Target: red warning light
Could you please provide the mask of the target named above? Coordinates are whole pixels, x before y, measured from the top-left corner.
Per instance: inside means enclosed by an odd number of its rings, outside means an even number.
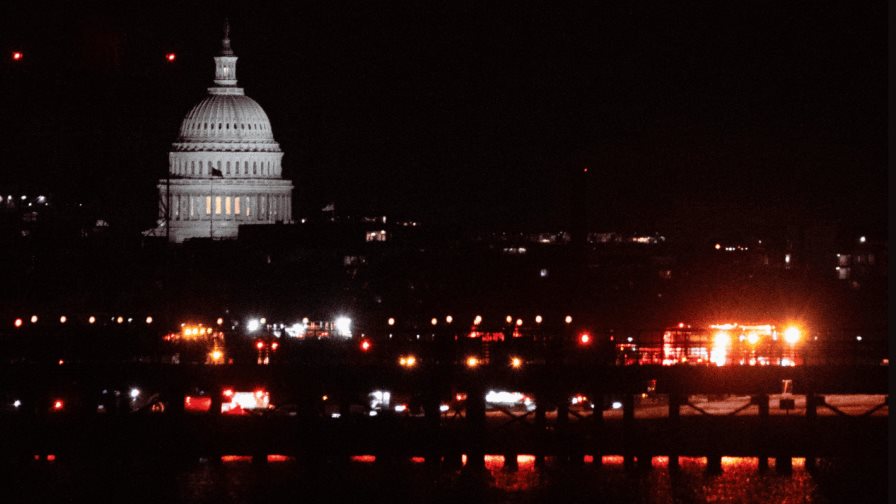
[[[361,350],[365,352],[369,351],[371,347],[371,343],[367,340],[363,340],[360,345]]]
[[[17,318],[14,322],[14,326],[17,328],[19,328],[23,325],[23,321],[21,318]]]
[[[263,349],[265,345],[264,342],[259,340],[259,341],[256,342],[256,345],[255,345],[258,350],[262,350]]]
[[[166,61],[170,62],[174,62],[176,59],[176,54],[172,52],[170,52],[165,55],[165,57]]]
[[[12,53],[11,57],[13,61],[21,61],[23,58],[23,53],[19,51],[16,51]]]
[[[579,337],[579,341],[582,345],[586,345],[590,343],[591,339],[591,336],[587,333],[581,333]]]
[[[583,169],[583,173],[587,173],[589,172],[589,168],[588,167],[584,167]]]

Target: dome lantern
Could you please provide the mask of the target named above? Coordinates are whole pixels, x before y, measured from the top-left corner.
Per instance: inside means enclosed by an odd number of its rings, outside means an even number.
[[[226,87],[234,87],[237,85],[236,72],[236,65],[237,59],[230,45],[230,28],[229,21],[225,20],[223,37],[218,55],[214,57],[215,63],[215,77],[214,82],[217,86]]]

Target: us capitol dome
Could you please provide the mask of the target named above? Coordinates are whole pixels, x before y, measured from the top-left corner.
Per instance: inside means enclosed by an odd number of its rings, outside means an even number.
[[[281,162],[283,153],[273,135],[269,119],[261,106],[237,86],[236,71],[237,58],[231,48],[229,36],[229,24],[225,24],[224,35],[219,53],[214,57],[215,71],[214,86],[208,88],[208,94],[185,115],[180,127],[179,134],[170,151],[168,177],[159,181],[159,225],[150,233],[157,236],[166,235],[170,241],[179,243],[191,238],[235,239],[240,225],[290,223],[293,183],[281,178]]]

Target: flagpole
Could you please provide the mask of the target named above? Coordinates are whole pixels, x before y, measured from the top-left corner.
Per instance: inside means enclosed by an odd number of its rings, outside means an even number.
[[[210,181],[210,197],[209,201],[210,201],[209,207],[210,213],[210,222],[209,235],[210,239],[213,239],[213,222],[215,206],[214,207],[213,184],[214,176],[212,170]]]

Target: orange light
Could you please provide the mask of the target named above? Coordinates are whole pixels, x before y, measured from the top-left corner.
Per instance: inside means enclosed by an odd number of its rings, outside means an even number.
[[[37,323],[38,321],[38,316],[36,315],[32,315],[30,319],[31,323]]]
[[[22,326],[23,324],[23,320],[20,318],[16,318],[14,322],[14,327],[18,328]]]
[[[146,324],[151,324],[153,322],[153,318],[151,316],[147,316],[145,320]]]
[[[505,319],[506,323],[510,324],[514,321],[513,320],[512,316],[508,315]]]
[[[541,315],[537,315],[535,318],[535,322],[538,324],[542,323],[543,319]]]
[[[412,355],[407,356],[401,356],[399,359],[399,365],[403,367],[407,367],[408,368],[416,366],[416,358]]]
[[[216,320],[217,324],[218,325],[222,325],[224,321],[222,317],[221,319],[220,317]]]
[[[431,319],[431,323],[433,326],[437,325],[438,321],[438,319],[434,317]]]
[[[466,359],[466,363],[467,367],[472,368],[478,367],[480,363],[480,361],[477,357],[473,356],[471,356]]]
[[[123,323],[124,320],[122,316],[118,316],[120,317],[117,317],[116,322],[120,324]]]
[[[583,333],[579,335],[579,340],[581,344],[586,345],[590,343],[591,339],[590,335],[587,333]]]
[[[96,318],[94,316],[90,316],[88,320],[88,321],[90,324],[94,324],[96,322]]]
[[[60,399],[56,399],[58,400],[55,400],[52,407],[54,411],[60,411],[64,409],[64,402]]]
[[[365,352],[371,349],[371,343],[367,340],[363,340],[360,345],[361,350]]]
[[[58,361],[58,365],[62,366],[63,364],[64,366],[64,359],[59,359]]]
[[[791,345],[794,345],[800,340],[801,334],[799,329],[795,327],[788,327],[784,332],[784,338],[787,343]]]
[[[523,324],[523,320],[521,318],[516,320],[516,324],[517,326],[521,326]]]
[[[389,317],[391,318],[388,318],[387,323],[389,326],[393,326],[395,324],[395,320],[393,317]]]
[[[271,349],[275,351],[276,351],[279,346],[279,343],[277,342],[272,342],[271,345]]]
[[[522,366],[523,362],[521,358],[519,357],[512,357],[511,362],[511,367],[517,369],[518,369]]]
[[[19,51],[14,51],[11,56],[13,61],[21,61],[23,58],[23,53]]]
[[[482,321],[482,316],[478,315],[474,318],[473,324],[475,325],[479,325]]]
[[[166,54],[165,59],[169,62],[174,62],[176,59],[176,54],[172,52],[170,52]]]
[[[564,320],[566,324],[570,324],[572,321],[572,317],[571,315],[567,315]]]
[[[256,342],[256,345],[255,345],[258,350],[261,350],[265,347],[264,342],[259,340],[259,341]]]
[[[451,315],[447,315],[445,321],[446,319],[446,323],[451,324],[453,321],[453,317]]]
[[[214,349],[210,354],[211,359],[215,362],[218,362],[222,360],[223,356],[223,352],[218,349]]]
[[[67,322],[67,317],[65,315],[61,315],[59,321],[63,324]]]

